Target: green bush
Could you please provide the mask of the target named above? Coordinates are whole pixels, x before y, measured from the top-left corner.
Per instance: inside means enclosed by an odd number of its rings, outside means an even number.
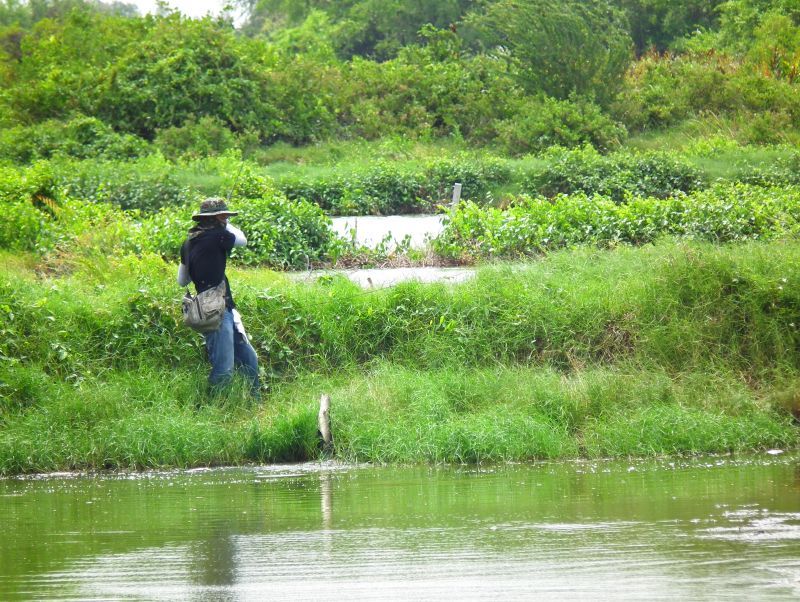
[[[231,257],[237,262],[249,265],[269,265],[278,269],[305,268],[311,263],[325,259],[334,248],[336,239],[330,220],[319,207],[303,200],[290,200],[277,190],[271,180],[256,175],[246,169],[240,175],[232,196],[231,207],[241,213],[232,222],[242,229],[248,240],[247,247],[234,249]],[[197,210],[194,204],[178,207],[165,207],[154,214],[143,218],[135,234],[135,248],[140,252],[155,252],[170,260],[176,260],[181,246],[192,224],[191,215]]]
[[[650,243],[663,236],[682,236],[717,242],[770,239],[800,232],[800,188],[766,188],[738,184],[716,186],[710,189],[665,199],[649,198],[632,198],[623,205],[607,197],[587,195],[583,193],[551,199],[522,197],[506,211],[481,207],[469,201],[447,216],[444,232],[433,242],[434,250],[447,257],[517,257],[582,244],[606,246],[622,243],[635,244]]]
[[[574,93],[597,98],[603,106],[616,94],[623,84],[623,76],[632,59],[632,45],[626,13],[613,2],[606,0],[496,0],[471,13],[465,20],[466,26],[474,28],[485,47],[500,47],[507,55],[507,60],[518,68],[517,78],[529,93],[542,92],[564,100]]]
[[[305,177],[290,176],[279,179],[278,185],[290,199],[305,199],[334,214],[361,214],[365,213],[386,214],[416,213],[433,210],[438,203],[448,199],[456,182],[462,183],[462,197],[484,201],[493,186],[505,183],[511,178],[512,170],[507,162],[499,159],[482,159],[455,158],[430,161],[418,167],[399,167],[387,161],[379,161],[349,173],[327,174]]]
[[[59,247],[63,252],[80,254],[83,249],[97,259],[130,247],[130,238],[135,226],[128,216],[118,209],[108,204],[89,204],[69,199],[63,199],[57,205],[21,200],[6,204],[10,215],[0,223],[0,248],[35,252],[46,254]]]
[[[718,121],[722,118],[733,120],[736,125],[736,132],[742,142],[767,143],[782,140],[787,125],[793,130],[800,121],[800,98],[797,93],[796,84],[764,74],[762,70],[755,70],[729,54],[711,51],[706,53],[688,53],[684,55],[647,55],[631,67],[626,78],[626,84],[612,107],[612,115],[632,132],[673,126],[691,118],[714,119]]]
[[[525,191],[534,194],[540,194],[550,197],[560,194],[586,193],[607,196],[621,203],[628,195],[664,198],[680,193],[687,193],[702,187],[700,171],[678,156],[670,153],[654,152],[638,154],[624,153],[602,156],[591,147],[581,149],[573,150],[554,149],[544,156],[549,161],[543,170],[529,175],[524,182]]]
[[[183,158],[190,159],[221,155],[227,151],[237,147],[237,138],[222,121],[214,117],[205,116],[196,121],[192,116],[180,126],[161,129],[157,131],[154,144],[166,158],[173,161]]]
[[[509,117],[511,103],[524,94],[505,62],[494,57],[479,56],[471,57],[461,51],[459,38],[450,32],[426,32],[436,38],[443,34],[445,39],[423,47],[413,46],[404,49],[397,59],[379,63],[356,57],[342,68],[341,109],[339,119],[342,129],[354,136],[373,139],[395,134],[425,139],[437,136],[463,137],[481,142],[488,142],[494,137],[493,120]]]
[[[267,264],[280,269],[307,268],[312,264],[326,258],[334,243],[335,237],[330,220],[319,207],[305,201],[290,201],[280,194],[275,194],[267,197],[244,199],[236,202],[242,208],[242,212],[237,218],[237,225],[241,227],[248,237],[248,245],[242,249],[235,249],[233,256],[246,264]]]
[[[61,196],[50,166],[44,162],[31,167],[18,169],[10,167],[0,168],[0,204],[5,214],[0,222],[0,248],[24,250],[33,250],[45,244],[50,223],[61,211]]]
[[[114,63],[99,74],[99,85],[94,93],[94,103],[97,115],[120,130],[133,133],[151,140],[158,130],[183,126],[189,119],[212,116],[226,124],[232,131],[241,132],[252,130],[267,138],[275,133],[282,117],[275,103],[268,79],[269,70],[276,65],[262,42],[235,35],[232,29],[210,19],[188,19],[175,12],[168,16],[148,21],[142,31]]]
[[[109,256],[131,252],[142,254],[154,253],[174,261],[192,223],[191,216],[197,209],[197,199],[177,205],[166,205],[154,212],[128,211],[111,202],[111,194],[100,185],[94,198],[78,198],[69,186],[59,187],[59,179],[53,175],[55,166],[47,162],[22,170],[8,168],[0,170],[0,202],[8,211],[6,218],[0,221],[0,248],[46,253],[57,247],[71,257],[67,261],[81,261],[81,255],[98,262]],[[242,170],[232,191],[232,206],[241,209],[241,214],[236,220],[248,238],[248,247],[234,251],[234,260],[246,264],[266,264],[282,269],[304,267],[327,258],[335,252],[338,244],[329,219],[318,206],[301,200],[291,201],[276,189],[273,182],[248,170]],[[148,194],[152,194],[153,203],[145,206],[156,206],[158,188],[150,182],[130,179]],[[123,166],[133,178],[146,171],[139,166]],[[80,165],[92,169],[104,164]],[[111,170],[123,167],[110,163]]]
[[[173,166],[155,155],[132,163],[97,161],[67,162],[54,165],[58,182],[68,196],[92,203],[109,203],[126,210],[130,209],[153,211],[163,206],[179,206],[196,197],[173,176]]]
[[[64,122],[50,120],[29,126],[16,126],[0,131],[0,159],[5,158],[19,164],[24,164],[43,159],[59,156],[80,159],[97,158],[109,160],[130,160],[147,155],[150,151],[149,145],[143,140],[132,135],[116,133],[112,128],[96,118],[80,116]]]
[[[747,165],[740,172],[737,177],[741,181],[745,183],[754,184],[771,187],[773,186],[796,185],[800,184],[800,152],[795,150],[784,156],[777,157],[772,164]]]
[[[589,100],[575,97],[568,100],[561,100],[545,97],[540,100],[530,99],[522,101],[510,118],[498,121],[496,126],[498,140],[509,153],[516,155],[542,151],[553,146],[568,148],[580,147],[588,144],[601,151],[608,151],[617,148],[627,135],[625,128],[603,113],[599,106]]]

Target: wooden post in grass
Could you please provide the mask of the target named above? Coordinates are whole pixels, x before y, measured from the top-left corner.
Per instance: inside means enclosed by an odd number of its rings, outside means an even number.
[[[320,399],[320,408],[318,416],[318,425],[323,444],[323,452],[330,453],[333,448],[333,443],[330,422],[330,416],[329,412],[330,408],[330,396],[327,394],[323,394]]]

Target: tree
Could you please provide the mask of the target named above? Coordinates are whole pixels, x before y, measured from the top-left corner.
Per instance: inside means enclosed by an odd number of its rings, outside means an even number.
[[[265,32],[273,33],[282,29],[295,27],[306,21],[315,11],[322,11],[327,15],[336,32],[333,41],[339,57],[344,59],[360,56],[381,60],[387,60],[395,57],[401,48],[421,41],[417,33],[425,25],[430,24],[438,28],[445,28],[457,22],[472,8],[478,4],[477,0],[438,0],[434,2],[427,0],[332,0],[239,0],[238,4],[248,12],[248,21],[244,28],[249,33]]]
[[[756,29],[753,44],[748,54],[748,58],[758,71],[764,74],[777,79],[783,79],[791,83],[797,80],[800,75],[800,28],[787,16],[779,12],[771,12],[763,17],[760,24]]]
[[[75,9],[118,16],[133,17],[139,16],[136,5],[116,0],[105,2],[94,0],[0,0],[0,26],[17,25],[28,29],[38,22],[47,19],[63,20]]]
[[[268,71],[271,59],[256,42],[237,36],[225,23],[208,18],[198,20],[182,18],[178,13],[164,17],[147,19],[152,25],[144,36],[128,47],[124,55],[102,72],[94,114],[118,128],[151,140],[158,129],[182,126],[188,119],[212,116],[219,119],[235,132],[257,131],[266,138],[280,121],[269,90]]]
[[[21,38],[18,63],[15,67],[15,86],[10,92],[15,108],[29,121],[64,117],[77,112],[89,114],[98,83],[99,73],[117,60],[142,33],[146,26],[146,20],[101,15],[93,10],[78,7],[61,20],[41,19]]]
[[[800,0],[728,0],[720,5],[720,28],[722,36],[722,42],[729,48],[744,53],[748,51],[754,39],[756,30],[767,15],[782,14],[789,18],[795,25],[800,24]]]
[[[725,0],[616,0],[616,3],[626,11],[630,24],[630,32],[638,55],[652,48],[663,52],[675,41],[700,29],[710,29],[718,26],[719,16],[719,7]]]
[[[632,45],[624,12],[604,0],[500,0],[487,5],[484,12],[471,14],[466,20],[467,24],[475,29],[482,44],[507,57],[517,65],[522,78],[522,85],[531,93],[543,92],[558,99],[566,99],[573,94],[588,95],[596,98],[602,104],[608,102],[619,88],[632,56]]]

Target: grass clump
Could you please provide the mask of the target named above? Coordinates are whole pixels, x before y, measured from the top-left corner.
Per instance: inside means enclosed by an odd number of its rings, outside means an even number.
[[[561,458],[716,453],[796,445],[799,436],[786,415],[761,403],[735,375],[717,376],[712,390],[707,376],[689,373],[676,378],[663,371],[648,371],[631,367],[624,371],[590,367],[567,375],[548,367],[485,368],[473,372],[456,369],[427,371],[384,364],[345,383],[328,385],[334,400],[332,415],[337,456],[354,461],[397,462],[487,462]]]
[[[308,374],[278,387],[263,406],[255,407],[246,400],[244,382],[221,398],[206,398],[195,372],[148,369],[115,372],[77,386],[50,379],[48,394],[23,409],[4,409],[0,441],[0,475],[70,469],[102,469],[206,466],[307,460],[321,457],[316,422],[316,397],[322,389],[333,397],[332,420],[336,457],[345,461],[463,463],[618,456],[648,456],[668,454],[721,453],[797,445],[799,436],[788,415],[761,399],[735,374],[715,375],[713,384],[705,374],[675,375],[628,366],[624,369],[590,367],[567,374],[548,367],[490,367],[479,369],[419,370],[381,361],[367,370],[352,369],[334,376]]]
[[[255,409],[249,401],[244,383],[239,383],[222,397],[209,397],[205,391],[203,379],[198,372],[170,370],[150,366],[136,370],[115,371],[77,383],[63,382],[39,370],[35,400],[28,399],[24,407],[3,407],[0,434],[0,474],[10,474],[81,469],[129,469],[225,465],[257,462],[300,461],[316,456],[316,416],[311,405],[286,408]],[[0,377],[20,400],[19,380],[7,384],[5,371]]]

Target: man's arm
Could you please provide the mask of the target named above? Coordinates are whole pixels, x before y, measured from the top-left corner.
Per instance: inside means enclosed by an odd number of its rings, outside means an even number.
[[[191,283],[191,279],[188,268],[184,263],[180,263],[178,270],[177,281],[180,287],[187,286]]]
[[[243,232],[239,229],[229,223],[226,226],[226,230],[231,233],[235,236],[234,247],[242,247],[246,246],[247,242],[246,238]]]

